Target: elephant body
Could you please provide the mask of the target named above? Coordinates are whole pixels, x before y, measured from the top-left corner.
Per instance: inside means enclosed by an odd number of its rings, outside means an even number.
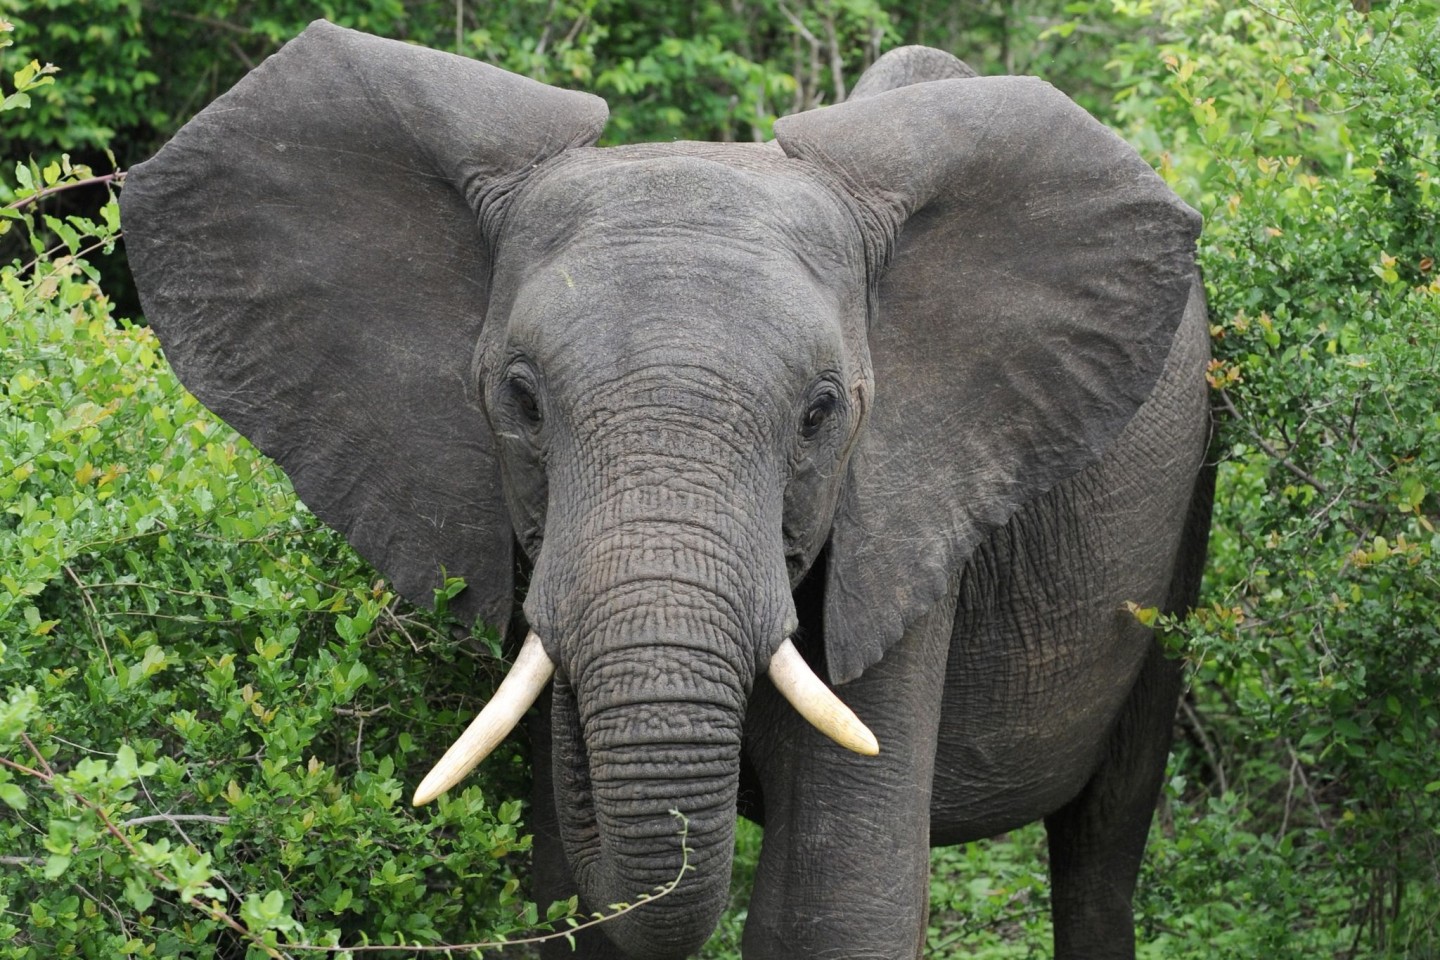
[[[746,957],[922,957],[927,914],[929,848],[985,839],[1044,818],[1049,832],[1057,957],[1134,957],[1130,903],[1167,757],[1181,680],[1179,663],[1167,659],[1127,604],[1181,612],[1195,602],[1208,536],[1214,473],[1203,464],[1211,435],[1204,370],[1210,355],[1207,320],[1197,284],[1162,379],[1103,460],[1027,505],[981,545],[955,581],[953,597],[879,664],[841,689],[847,703],[872,726],[885,749],[869,771],[814,730],[760,677],[747,707],[739,811],[767,828],[744,935]],[[538,874],[547,899],[569,897],[575,887],[549,812],[535,821]],[[823,568],[814,568],[795,593],[806,654],[823,665]],[[543,713],[530,728],[540,770],[549,756],[550,719]],[[553,784],[540,776],[534,798],[537,811],[552,807]],[[596,936],[582,943],[597,957],[624,956]],[[1194,479],[1190,487],[1164,482],[1171,470]],[[921,723],[917,701],[930,704]]]
[[[474,62],[317,23],[191,122],[158,156],[130,173],[122,200],[127,242],[147,316],[186,386],[285,467],[302,498],[409,596],[425,601],[445,571],[468,582],[451,607],[525,637],[514,674],[417,791],[417,805],[457,783],[533,701],[535,899],[579,897],[586,912],[637,898],[691,867],[672,892],[577,938],[582,957],[680,958],[703,944],[725,906],[736,812],[764,823],[765,838],[744,938],[747,957],[915,957],[923,951],[929,850],[1045,818],[1050,837],[1057,957],[1134,957],[1130,900],[1169,742],[1180,677],[1133,609],[1181,610],[1193,601],[1204,556],[1209,505],[1206,319],[1192,255],[1199,220],[1124,143],[1048,86],[1029,78],[981,78],[944,52],[908,47],[882,57],[847,104],[778,121],[775,144],[656,144],[596,149],[605,105]],[[689,818],[685,852],[671,810]]]

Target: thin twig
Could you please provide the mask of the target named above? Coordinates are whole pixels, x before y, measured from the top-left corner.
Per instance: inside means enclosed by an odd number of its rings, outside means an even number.
[[[1306,774],[1304,764],[1299,761],[1298,754],[1287,738],[1285,745],[1288,753],[1296,765],[1296,772],[1310,802],[1313,811],[1322,830],[1329,832],[1330,824],[1319,805],[1313,788]]]
[[[591,913],[592,919],[582,923],[566,920],[573,925],[566,930],[514,940],[488,941],[462,944],[329,946],[302,944],[285,945],[284,949],[270,946],[258,935],[242,924],[216,903],[206,904],[195,898],[188,901],[192,907],[225,926],[241,938],[271,956],[293,960],[285,950],[330,953],[387,952],[435,953],[462,950],[473,951],[556,941],[615,919],[671,894],[693,868],[690,863],[691,849],[688,845],[688,819],[676,809],[670,814],[680,821],[681,865],[675,879],[656,888],[654,893],[642,894],[633,902],[622,904],[607,914]],[[81,794],[65,792],[63,796],[84,806],[96,816],[109,834],[116,838],[136,862],[144,863],[140,852],[133,842],[121,831],[120,826],[148,821],[181,819],[178,814],[136,818],[117,826],[101,806]],[[58,793],[53,772],[34,744],[22,734],[32,754],[45,770],[34,769],[0,756],[0,764],[40,780]],[[155,866],[145,866],[147,871],[168,888],[179,889],[179,883]],[[211,819],[200,815],[189,815],[186,819]]]
[[[550,0],[542,20],[542,27],[535,48],[535,56],[539,58],[543,57],[548,43],[556,4],[556,0]]]
[[[240,62],[244,64],[247,70],[253,70],[257,64],[240,46],[237,40],[232,39],[226,44],[232,53]]]
[[[96,250],[111,244],[122,237],[124,233],[116,233],[106,237],[87,247],[65,257],[66,262],[70,263]],[[23,274],[36,268],[40,263],[48,260],[54,255],[67,248],[66,244],[60,243],[18,268],[17,275]]]
[[[229,618],[212,619],[190,615],[169,615],[144,611],[127,610],[105,611],[100,615],[107,618],[120,617],[142,617],[184,623],[218,625],[233,625],[243,623],[243,619]]]
[[[393,612],[393,605],[388,605],[382,610],[382,614],[388,622],[404,636],[414,652],[418,654],[422,652],[421,648],[406,628],[399,617]]]
[[[1245,425],[1246,432],[1262,450],[1278,462],[1295,476],[1311,486],[1323,496],[1328,495],[1328,486],[1300,467],[1291,462],[1288,458],[1261,436],[1238,411],[1227,391],[1222,389],[1218,393],[1226,410],[1234,420]]]
[[[1281,823],[1278,832],[1277,839],[1283,840],[1287,832],[1288,824],[1292,810],[1292,803],[1297,776],[1297,769],[1299,765],[1298,758],[1292,757],[1292,762],[1289,770],[1287,786]]]
[[[222,825],[227,825],[231,822],[231,818],[227,816],[222,816],[198,814],[177,814],[161,813],[163,814],[147,815],[122,821],[118,826],[125,827],[138,826],[151,823],[164,822],[173,824],[181,822],[201,822]]]
[[[99,897],[87,889],[78,881],[71,885],[82,894],[107,912],[115,919],[120,928],[122,935],[128,942],[133,936],[124,916],[115,905],[113,899]]]
[[[42,769],[46,775],[53,778],[56,773],[27,734],[21,732],[20,737],[32,754],[38,761]]]
[[[49,738],[79,751],[100,756],[113,757],[118,757],[117,753],[100,750],[72,741],[66,739],[58,735],[52,733]]]
[[[1295,4],[1294,0],[1285,0],[1292,13],[1297,19],[1299,25],[1314,46],[1322,47],[1323,43],[1310,27],[1308,23],[1301,19],[1301,15]],[[1327,55],[1326,59],[1331,63],[1339,67],[1358,79],[1365,79],[1364,75],[1359,71],[1351,67],[1343,61]]]
[[[67,564],[62,566],[63,570],[75,583],[82,597],[82,602],[86,612],[87,621],[95,638],[103,650],[111,676],[115,678],[116,672],[112,658],[100,626],[98,610],[84,584],[72,568]]]
[[[122,186],[126,172],[122,170],[108,174],[65,183],[43,189],[6,206],[6,209],[17,210],[36,203],[55,194],[77,188],[104,183],[112,183],[117,186]]]
[[[145,589],[160,593],[202,599],[209,599],[227,602],[239,606],[251,606],[228,596],[210,593],[189,591],[174,589],[165,585],[138,581],[110,581],[88,584],[90,589],[130,588],[137,589]]]
[[[0,756],[0,764],[16,771],[36,778],[48,784],[53,779],[53,775],[48,775],[43,772]]]
[[[185,13],[172,10],[172,15],[185,20],[238,34],[247,37],[251,36],[253,31],[249,28],[213,18]]]
[[[581,13],[565,36],[556,46],[556,49],[568,49],[574,42],[589,20],[589,14]]]
[[[363,731],[365,723],[365,716],[358,717],[357,732],[354,748],[354,754],[356,766],[356,770],[360,771],[364,769],[362,759]]]
[[[829,52],[835,103],[842,103],[846,97],[846,87],[843,75],[843,66],[834,18],[833,7],[827,3],[823,21]]]
[[[346,587],[324,580],[303,567],[298,567],[268,549],[262,541],[269,538],[258,538],[250,541],[240,541],[254,544],[273,561],[282,566],[288,571],[298,573],[317,584],[338,593],[346,592]],[[288,536],[291,531],[282,531],[281,533]],[[298,535],[304,531],[294,531]],[[221,540],[225,538],[214,538]]]
[[[174,815],[166,815],[169,824],[182,839],[190,849],[200,854],[200,848],[191,839]],[[224,876],[217,871],[211,873],[212,879],[217,880],[229,893],[232,898],[232,902],[242,902],[243,898]],[[152,808],[158,809],[158,805],[150,793],[143,777],[139,777],[138,782]],[[222,818],[228,822],[229,818]]]
[[[1191,706],[1187,697],[1181,697],[1180,702],[1181,708],[1191,729],[1195,734],[1215,771],[1222,796],[1228,792],[1228,781],[1224,766],[1215,747],[1206,733],[1197,715]]]
[[[801,96],[803,103],[799,104],[797,111],[818,106],[823,98],[815,89],[819,81],[819,56],[822,45],[820,41],[784,0],[777,0],[778,8],[799,34],[810,46],[810,72],[807,84],[802,76],[797,40],[795,73],[797,81],[797,96]]]
[[[111,819],[101,806],[79,793],[63,792],[62,796],[75,801],[90,810],[100,821],[108,833],[117,839],[136,862],[145,863],[139,850]],[[216,904],[206,905],[192,899],[192,904],[198,909],[273,956],[288,956],[263,943],[262,939]],[[32,769],[0,756],[0,764],[39,779],[57,793],[62,793],[54,784],[56,778],[55,773]],[[179,884],[156,866],[145,866],[146,871],[167,886],[178,890]],[[26,742],[32,753],[42,766],[49,770],[48,764],[33,743],[25,736]]]
[[[1235,421],[1243,426],[1246,433],[1262,450],[1290,473],[1311,486],[1322,496],[1330,497],[1329,486],[1293,462],[1283,453],[1258,433],[1237,409],[1226,390],[1217,390],[1225,410]],[[1384,506],[1359,500],[1349,500],[1347,506],[1360,511],[1371,513],[1383,513],[1388,512]],[[1362,528],[1342,515],[1340,522],[1358,536],[1363,536]]]
[[[330,712],[340,715],[364,718],[376,716],[389,711],[391,708],[389,704],[384,704],[377,708],[365,710],[343,707],[332,707]]]

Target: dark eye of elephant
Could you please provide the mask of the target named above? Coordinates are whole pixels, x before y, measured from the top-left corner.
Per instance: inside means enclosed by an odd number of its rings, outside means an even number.
[[[514,378],[507,381],[506,388],[513,406],[530,425],[539,425],[543,419],[543,415],[539,405],[538,399],[531,384],[522,379]]]
[[[809,440],[817,436],[826,422],[839,406],[839,396],[833,386],[827,383],[817,389],[802,419],[800,432],[804,439]]]

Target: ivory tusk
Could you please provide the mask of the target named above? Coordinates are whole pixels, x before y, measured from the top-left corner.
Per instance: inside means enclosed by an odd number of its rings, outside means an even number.
[[[879,754],[878,743],[874,735],[811,669],[788,637],[775,652],[769,664],[768,672],[773,685],[797,711],[818,730],[846,749],[868,756]]]
[[[544,651],[540,638],[532,631],[528,635],[514,664],[489,702],[427,775],[416,791],[412,803],[416,807],[424,805],[459,782],[504,739],[538,697],[554,672],[554,665]]]

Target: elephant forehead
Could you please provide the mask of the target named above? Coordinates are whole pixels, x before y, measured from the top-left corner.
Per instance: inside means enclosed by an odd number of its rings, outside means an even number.
[[[863,244],[842,200],[773,150],[728,148],[702,156],[676,155],[653,146],[625,151],[595,150],[560,165],[526,187],[508,212],[497,254],[491,318],[503,317],[511,338],[558,363],[567,355],[591,369],[617,368],[649,358],[657,363],[678,356],[771,379],[758,367],[777,364],[808,377],[819,366],[840,366],[843,332],[864,310]]]
[[[652,260],[658,253],[674,261],[715,260],[718,266],[742,266],[749,252],[752,266],[762,259],[786,259],[832,286],[854,272],[864,248],[855,221],[842,198],[821,181],[807,164],[792,161],[770,146],[678,143],[571,151],[540,173],[521,191],[507,220],[502,247],[521,247],[530,255],[554,256],[569,252],[572,260],[615,263],[632,257]]]
[[[580,255],[561,256],[530,271],[513,299],[506,321],[508,340],[537,359],[552,373],[563,372],[577,384],[595,376],[612,377],[629,370],[703,367],[733,381],[778,386],[798,377],[808,379],[819,369],[843,366],[843,303],[833,290],[813,283],[793,268],[777,267],[773,258],[731,251],[702,255],[674,251],[673,246],[636,240],[626,245],[624,253],[599,264]]]

